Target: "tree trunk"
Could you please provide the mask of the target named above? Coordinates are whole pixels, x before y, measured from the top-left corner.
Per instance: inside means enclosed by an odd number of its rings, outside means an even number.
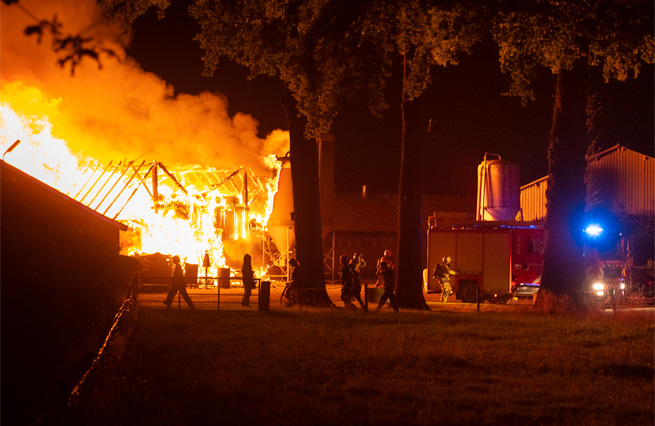
[[[426,255],[422,250],[424,246],[423,241],[422,177],[422,163],[424,144],[428,129],[428,121],[423,119],[424,113],[415,99],[413,102],[403,102],[401,107],[402,111],[402,144],[401,165],[399,186],[398,223],[398,255],[396,283],[396,294],[399,307],[414,309],[429,309],[423,294],[423,260]]]
[[[294,204],[294,224],[296,240],[296,256],[301,266],[300,273],[300,282],[302,303],[308,305],[316,305],[321,306],[332,305],[325,286],[319,190],[318,155],[316,143],[305,139],[304,134],[305,127],[304,120],[298,117],[294,99],[288,94],[283,100],[283,104],[288,122],[290,138],[291,168]]]
[[[585,156],[587,143],[586,120],[586,91],[587,87],[586,68],[580,66],[572,71],[562,71],[558,74],[548,155],[549,161],[549,170],[547,198],[546,236],[544,250],[544,259],[541,289],[537,301],[537,307],[549,311],[567,311],[582,307],[581,292],[585,277],[583,258],[582,232],[585,204],[585,188],[584,179],[586,164]]]

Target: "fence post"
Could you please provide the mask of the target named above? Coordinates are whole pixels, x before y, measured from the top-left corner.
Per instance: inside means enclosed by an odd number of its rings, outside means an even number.
[[[260,312],[268,312],[270,304],[270,289],[271,281],[264,281],[259,284],[260,286],[258,300],[258,307]]]
[[[479,314],[480,310],[480,287],[479,282],[478,285],[476,287],[476,295],[477,311]]]

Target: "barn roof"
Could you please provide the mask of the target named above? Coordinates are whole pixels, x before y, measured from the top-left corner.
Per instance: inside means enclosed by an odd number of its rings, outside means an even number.
[[[109,218],[82,204],[52,187],[2,160],[0,160],[1,169],[3,174],[7,173],[19,179],[37,186],[44,191],[48,192],[58,197],[65,202],[80,209],[90,215],[122,231],[127,231],[127,226],[110,218]]]

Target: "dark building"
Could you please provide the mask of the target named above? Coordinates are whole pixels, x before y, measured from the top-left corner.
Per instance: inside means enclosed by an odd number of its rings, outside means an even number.
[[[7,424],[31,424],[46,412],[65,404],[67,396],[94,358],[126,293],[134,263],[119,254],[119,233],[125,226],[101,215],[1,160],[0,164],[1,184],[1,284],[2,388],[2,423]]]
[[[361,252],[368,265],[362,270],[362,278],[370,280],[374,278],[377,260],[381,257],[385,249],[391,249],[396,259],[398,220],[398,194],[379,194],[362,192],[363,193],[337,193],[334,201],[333,226],[325,240],[324,253],[328,254],[326,264],[330,277],[338,278],[339,260],[341,254],[351,258],[355,252]],[[436,215],[441,218],[466,219],[475,219],[476,200],[474,196],[444,195],[426,195],[423,199],[424,235],[427,231],[428,216]],[[422,252],[426,253],[425,241],[421,241]]]

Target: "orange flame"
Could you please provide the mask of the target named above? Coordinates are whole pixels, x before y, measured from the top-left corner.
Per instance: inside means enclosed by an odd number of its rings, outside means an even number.
[[[1,88],[2,98],[0,105],[0,149],[6,150],[19,138],[21,145],[7,155],[7,162],[101,213],[127,224],[130,228],[129,235],[124,236],[125,246],[121,248],[124,254],[153,253],[177,254],[188,263],[202,264],[203,254],[208,251],[214,268],[227,267],[227,261],[224,251],[224,239],[243,240],[255,237],[264,230],[272,209],[273,196],[277,190],[277,178],[280,165],[272,155],[264,159],[270,175],[263,177],[256,176],[250,168],[242,167],[231,173],[197,166],[177,166],[169,171],[162,163],[140,164],[136,161],[122,161],[116,164],[101,165],[97,160],[71,152],[66,141],[52,136],[53,127],[49,118],[58,114],[59,99],[47,99],[38,89],[19,82],[3,83]],[[154,188],[148,189],[149,183],[157,187],[157,204],[153,200]],[[153,184],[153,169],[160,170]],[[245,201],[245,185],[249,186],[248,199]],[[288,137],[284,133],[276,137]]]

